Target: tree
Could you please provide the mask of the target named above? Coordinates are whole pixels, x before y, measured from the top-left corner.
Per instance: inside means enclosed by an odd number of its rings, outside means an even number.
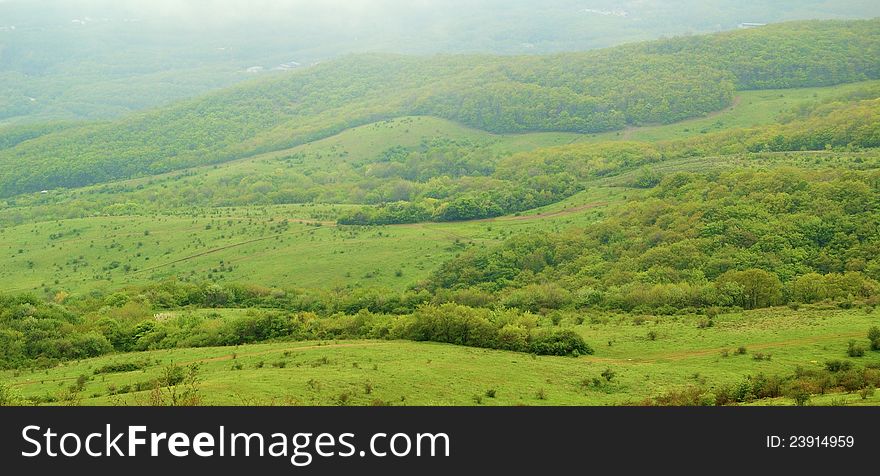
[[[774,274],[760,269],[750,269],[742,271],[728,271],[718,278],[718,283],[722,285],[728,282],[736,283],[742,287],[742,295],[739,297],[741,306],[748,309],[753,309],[771,306],[779,303],[782,295],[782,284],[778,277]]]

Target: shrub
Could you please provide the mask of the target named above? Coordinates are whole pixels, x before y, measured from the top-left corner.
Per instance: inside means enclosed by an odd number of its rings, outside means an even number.
[[[865,353],[865,350],[863,346],[858,344],[854,340],[850,340],[848,344],[847,355],[855,358],[859,357],[863,357]]]
[[[600,374],[607,382],[611,382],[616,375],[616,372],[612,370],[614,369],[608,368],[607,368]]]
[[[498,336],[497,341],[499,349],[524,352],[529,350],[529,330],[520,325],[511,324],[507,324],[498,331]]]
[[[710,328],[714,326],[714,322],[712,318],[704,317],[697,320],[697,328],[699,329],[703,329]]]
[[[565,329],[548,332],[533,333],[529,347],[531,352],[538,355],[575,356],[593,354],[594,350],[584,341],[582,337],[572,330]]]
[[[809,401],[811,396],[808,384],[799,380],[792,383],[788,388],[785,395],[793,399],[796,406],[805,406]]]
[[[130,362],[110,364],[100,367],[94,370],[94,374],[98,375],[99,374],[120,373],[140,370],[148,366],[148,362],[143,361],[139,362]]]
[[[5,406],[16,406],[24,404],[23,399],[12,389],[4,383],[0,381],[0,407]]]
[[[852,366],[851,362],[839,360],[831,360],[825,362],[825,366],[828,371],[834,373],[851,370]]]
[[[865,380],[863,372],[855,369],[852,369],[841,373],[838,377],[838,385],[845,389],[848,392],[855,392],[865,387]]]
[[[734,397],[734,391],[731,385],[721,385],[716,388],[714,392],[715,396],[715,404],[719,406],[729,405],[737,402]]]
[[[752,394],[757,398],[774,398],[782,396],[784,392],[784,387],[785,379],[775,375],[767,376],[760,374],[751,379]]]
[[[717,399],[708,394],[700,387],[692,386],[678,390],[673,390],[649,400],[646,403],[653,405],[666,406],[707,406],[716,404]]]
[[[870,342],[870,347],[872,351],[876,351],[880,350],[880,327],[874,326],[868,330],[868,334],[867,336]]]

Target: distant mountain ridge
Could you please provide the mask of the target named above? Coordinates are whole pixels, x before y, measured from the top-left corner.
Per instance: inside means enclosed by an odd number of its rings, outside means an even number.
[[[356,55],[287,73],[283,76],[257,80],[152,111],[130,115],[118,120],[64,128],[36,126],[38,132],[16,131],[17,136],[31,139],[4,141],[10,145],[0,151],[0,197],[61,187],[74,187],[230,160],[303,143],[375,120],[413,114],[438,116],[492,132],[564,131],[588,133],[622,129],[626,126],[673,122],[718,111],[731,103],[735,90],[818,86],[880,78],[880,19],[861,21],[816,21],[794,22],[718,34],[647,42],[588,52],[533,56],[448,55],[425,57],[394,55]]]

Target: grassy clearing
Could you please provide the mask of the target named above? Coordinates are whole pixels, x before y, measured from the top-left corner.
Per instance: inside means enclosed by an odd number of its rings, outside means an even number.
[[[880,81],[868,81],[827,87],[748,91],[737,92],[734,105],[727,109],[703,117],[666,125],[640,127],[619,131],[588,135],[586,140],[595,141],[618,140],[659,141],[681,139],[732,128],[746,128],[776,123],[780,114],[787,112],[805,102],[817,102],[836,98],[861,89],[878,85]]]
[[[623,200],[628,192],[617,188],[597,187],[564,201],[519,215],[484,221],[403,225],[376,227],[336,227],[334,222],[319,218],[341,208],[327,205],[222,208],[190,215],[162,215],[79,218],[0,228],[0,284],[9,292],[34,291],[56,291],[79,292],[94,289],[106,289],[176,277],[184,279],[208,279],[220,282],[245,282],[262,285],[315,287],[378,286],[400,289],[427,276],[437,265],[469,247],[493,244],[514,233],[532,229],[560,229],[565,226],[588,224],[600,218],[607,205]]]

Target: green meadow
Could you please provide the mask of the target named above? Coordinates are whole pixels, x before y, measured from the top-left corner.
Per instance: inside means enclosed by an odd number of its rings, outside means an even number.
[[[53,369],[7,371],[0,374],[20,395],[50,404],[72,403],[90,405],[149,404],[152,390],[150,383],[169,365],[199,365],[198,389],[207,405],[635,405],[667,392],[700,386],[715,389],[725,385],[736,385],[749,377],[792,373],[796,368],[821,369],[831,360],[844,360],[859,365],[880,364],[880,353],[874,352],[860,358],[846,357],[848,340],[865,341],[866,328],[880,322],[880,313],[817,307],[795,311],[780,308],[720,315],[712,328],[699,328],[697,316],[650,317],[606,314],[584,315],[584,324],[566,323],[597,349],[594,355],[575,357],[553,357],[425,342],[373,340],[336,340],[268,343],[231,347],[161,350],[113,355],[63,364]],[[863,398],[855,392],[831,392],[813,397],[812,404],[859,405],[880,403],[878,394]],[[199,311],[222,321],[247,310],[221,310]],[[123,364],[141,366],[137,370],[105,373],[102,369]],[[760,404],[793,404],[789,397],[755,401]],[[83,379],[83,388],[71,397],[68,388]]]

